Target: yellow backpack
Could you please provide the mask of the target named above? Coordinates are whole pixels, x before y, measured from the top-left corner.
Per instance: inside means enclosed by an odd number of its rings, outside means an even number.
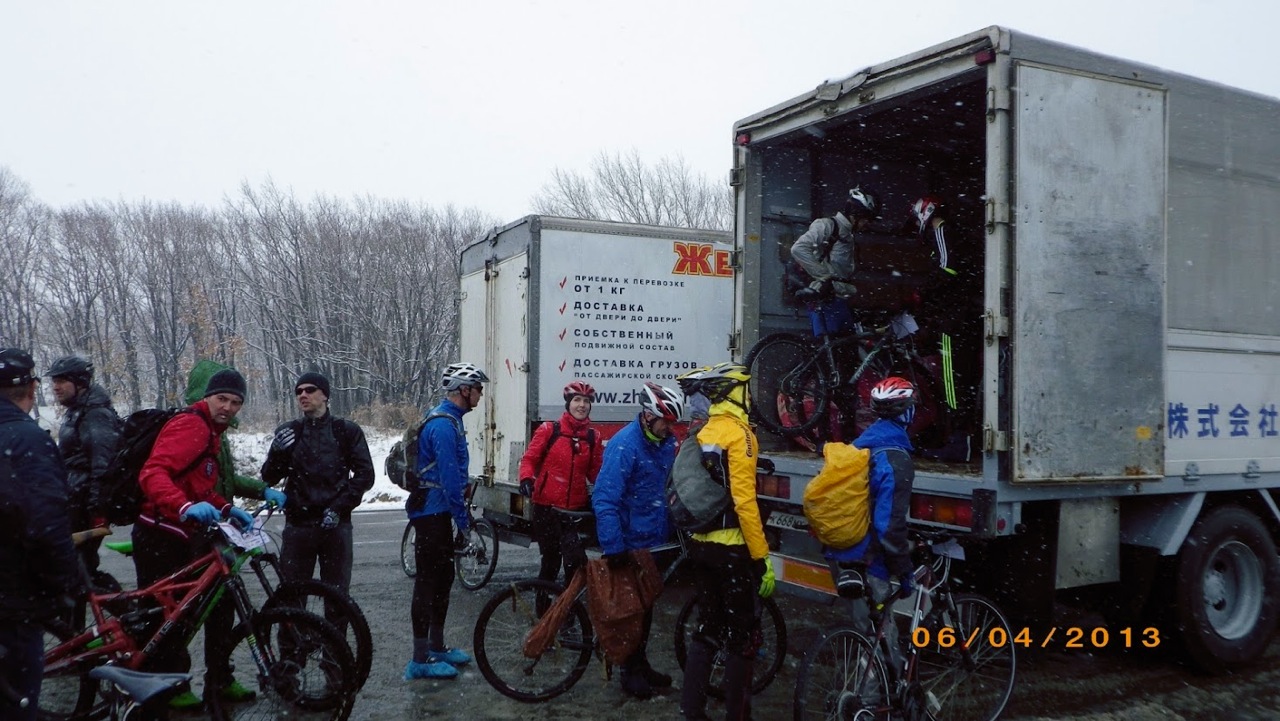
[[[869,524],[869,478],[870,450],[857,448],[845,443],[828,442],[823,447],[824,463],[822,469],[806,486],[803,496],[803,511],[812,531],[821,543],[836,549],[848,548],[860,542],[866,535]]]

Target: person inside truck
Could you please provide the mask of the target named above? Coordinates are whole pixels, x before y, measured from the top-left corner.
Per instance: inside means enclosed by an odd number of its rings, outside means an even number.
[[[935,196],[922,196],[911,204],[906,221],[908,230],[926,245],[937,268],[925,284],[920,312],[921,325],[932,335],[936,335],[941,362],[941,382],[946,410],[941,446],[922,451],[924,457],[950,462],[968,462],[972,456],[972,437],[976,428],[977,388],[980,348],[973,346],[981,331],[973,325],[981,320],[981,309],[975,306],[975,298],[981,298],[980,274],[975,271],[973,259],[958,257],[946,234],[949,215],[947,206]]]
[[[612,569],[623,568],[631,563],[630,551],[653,548],[666,543],[668,536],[668,518],[665,491],[667,480],[675,460],[677,442],[672,429],[684,413],[683,395],[674,390],[647,381],[639,391],[640,411],[634,419],[609,440],[592,498],[592,506],[596,516],[598,542],[604,558]],[[622,664],[621,685],[625,694],[641,700],[654,696],[654,688],[670,687],[671,677],[652,668],[647,657],[647,648],[653,617],[652,608],[645,611],[638,649]]]
[[[519,465],[520,493],[533,502],[533,531],[541,554],[540,579],[555,582],[563,560],[566,581],[572,578],[581,559],[562,553],[562,539],[566,533],[578,533],[577,528],[563,528],[555,508],[576,511],[587,510],[590,504],[590,489],[601,467],[604,453],[600,436],[591,426],[590,414],[595,398],[594,387],[576,379],[562,389],[566,410],[559,420],[542,423],[534,433]]]
[[[809,277],[809,283],[793,293],[797,299],[808,301],[829,297],[833,294],[839,297],[852,297],[857,290],[850,281],[854,270],[854,234],[864,230],[876,216],[879,206],[878,196],[873,191],[857,186],[850,190],[843,209],[832,216],[815,219],[807,231],[798,238],[791,248],[792,258]]]
[[[699,617],[684,668],[685,679],[680,704],[683,719],[706,720],[707,688],[717,650],[725,650],[724,668],[725,710],[727,719],[750,719],[752,665],[759,649],[759,598],[771,596],[775,583],[756,492],[758,441],[748,422],[750,404],[747,367],[727,362],[680,377],[679,381],[689,404],[707,407],[709,417],[705,424],[685,441],[701,444],[703,462],[713,479],[730,490],[733,502],[712,530],[691,535],[689,557],[696,570]]]

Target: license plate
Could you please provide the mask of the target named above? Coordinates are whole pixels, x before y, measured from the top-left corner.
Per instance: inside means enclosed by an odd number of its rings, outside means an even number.
[[[779,512],[775,512],[770,515],[766,525],[778,528],[801,531],[808,531],[810,527],[806,517]]]

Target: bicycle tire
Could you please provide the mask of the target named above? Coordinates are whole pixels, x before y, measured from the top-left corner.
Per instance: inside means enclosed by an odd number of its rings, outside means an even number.
[[[860,721],[887,718],[891,703],[887,674],[883,660],[869,639],[848,628],[833,631],[823,636],[803,658],[798,669],[793,704],[793,721],[844,719]]]
[[[334,585],[311,579],[312,580],[287,581],[277,587],[272,595],[263,606],[263,610],[279,607],[301,608],[322,616],[335,625],[346,636],[354,657],[357,687],[362,689],[368,679],[371,670],[373,651],[372,635],[367,619],[360,607],[348,593]],[[311,605],[307,603],[308,598],[316,599],[318,603]]]
[[[467,554],[455,554],[455,568],[459,581],[463,587],[469,590],[477,590],[487,584],[494,574],[499,552],[496,528],[489,520],[482,519],[473,519],[468,532],[473,549]]]
[[[245,721],[288,717],[305,721],[345,721],[351,712],[357,690],[354,680],[354,660],[341,631],[319,616],[299,609],[282,607],[258,612],[247,622],[240,623],[232,632],[232,648],[229,667],[243,685],[257,693],[253,700],[229,701],[210,689],[224,688],[230,680],[210,671],[206,677],[204,698],[211,717],[218,721]],[[260,669],[253,658],[251,646],[256,647],[264,659],[266,669]]]
[[[818,348],[810,340],[791,333],[774,333],[757,342],[746,356],[745,363],[751,376],[748,387],[753,401],[751,413],[767,430],[780,435],[797,435],[813,428],[826,417],[831,388],[826,385],[831,372]]]
[[[761,619],[762,643],[753,667],[751,690],[752,695],[761,693],[775,678],[785,661],[787,648],[787,634],[785,622],[780,609],[772,598],[762,599]],[[698,599],[696,594],[684,604],[677,616],[675,627],[674,647],[679,667],[683,669],[687,659],[688,648],[698,624],[695,612],[698,607]],[[717,650],[713,662],[712,671],[707,688],[708,695],[722,700],[724,696],[723,678],[724,670],[724,650]]]
[[[105,700],[98,699],[98,684],[87,675],[87,668],[77,665],[51,672],[46,666],[37,705],[37,718],[43,721],[69,721],[97,716],[105,709]],[[44,633],[44,645],[46,657],[51,649],[75,637],[76,633],[63,619],[48,619],[41,622]],[[100,659],[104,664],[108,659],[104,656]]]
[[[531,579],[514,582],[501,589],[485,604],[477,619],[473,639],[476,664],[487,681],[500,693],[518,701],[531,703],[549,700],[569,690],[585,673],[595,647],[592,627],[581,598],[573,601],[557,634],[557,640],[537,660],[525,657],[522,650],[525,638],[554,599],[563,592],[563,587],[550,581]]]
[[[416,563],[415,546],[416,532],[411,521],[406,526],[402,539],[400,551],[401,566],[406,576],[412,578],[416,576]]]
[[[936,599],[934,608],[924,620],[924,627],[930,630],[931,643],[919,649],[918,677],[922,687],[941,708],[929,714],[934,721],[995,721],[1003,711],[1011,695],[1016,675],[1016,656],[1012,632],[1007,620],[994,603],[976,594],[957,594],[953,596],[954,610],[947,608],[943,598]],[[937,632],[943,628],[955,633],[956,644],[944,649],[937,641]],[[972,664],[965,660],[962,640],[973,638],[966,651]]]

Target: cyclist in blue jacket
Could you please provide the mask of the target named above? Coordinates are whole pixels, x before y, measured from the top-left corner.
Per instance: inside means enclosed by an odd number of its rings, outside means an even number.
[[[611,567],[620,569],[629,563],[628,551],[653,548],[666,542],[668,534],[665,486],[675,458],[676,441],[671,428],[683,414],[683,396],[678,392],[648,381],[640,391],[641,409],[637,417],[610,439],[605,449],[592,500],[600,548]],[[653,697],[653,687],[670,687],[672,678],[651,668],[646,654],[648,638],[652,623],[652,609],[645,613],[639,648],[623,663],[621,681],[624,693],[642,699]]]
[[[427,414],[429,418],[419,434],[416,469],[425,486],[411,494],[406,502],[406,511],[415,530],[415,556],[417,567],[411,611],[413,631],[413,655],[405,670],[405,679],[434,678],[453,678],[458,675],[457,666],[471,662],[471,655],[459,649],[444,645],[444,628],[454,576],[454,551],[461,546],[465,546],[470,517],[465,498],[469,457],[461,417],[476,407],[482,398],[483,386],[489,379],[482,370],[470,363],[455,363],[446,368],[442,377],[443,400]]]

